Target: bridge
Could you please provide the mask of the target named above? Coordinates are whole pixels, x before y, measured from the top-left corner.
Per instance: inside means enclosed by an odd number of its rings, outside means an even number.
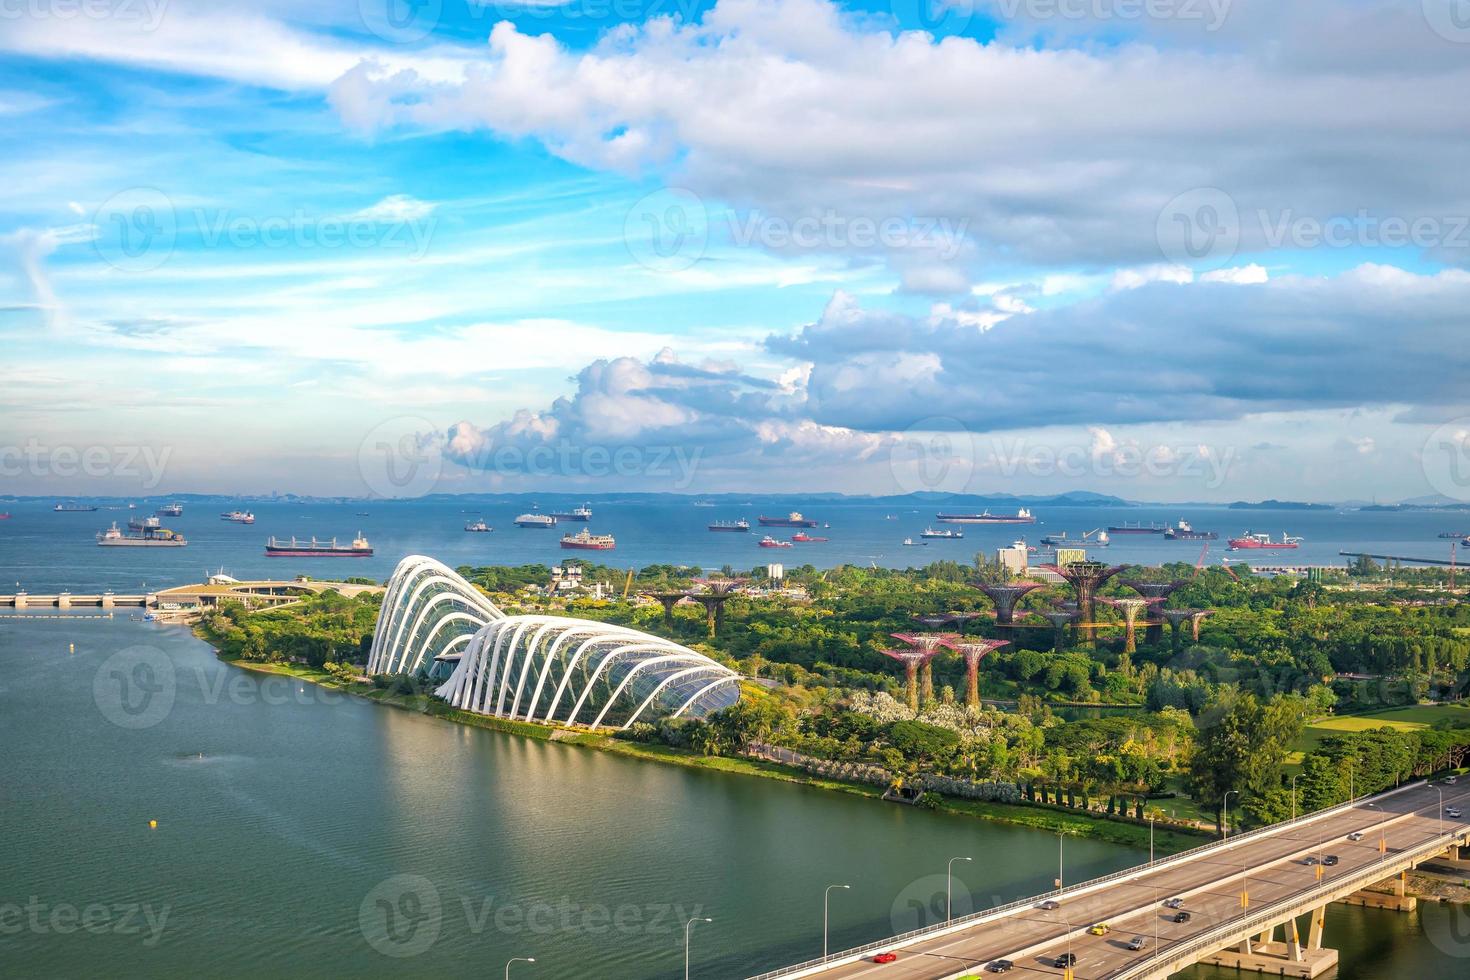
[[[1314,978],[1336,966],[1338,953],[1325,943],[1325,906],[1338,902],[1409,911],[1417,900],[1405,894],[1405,872],[1446,852],[1457,858],[1470,840],[1470,822],[1447,815],[1444,808],[1470,809],[1470,781],[1456,785],[1420,782],[1212,843],[1149,864],[761,975],[750,980],[809,977],[897,980],[946,980],[984,974],[989,964],[1009,960],[1018,976],[1079,980],[1161,980],[1198,962],[1278,976]],[[1178,898],[1190,916],[1182,923],[1164,902]],[[1053,963],[1069,952],[1076,958],[1073,970],[1058,969]],[[878,965],[873,957],[884,952],[896,953],[897,961]],[[1101,922],[1110,926],[1106,935],[1092,935],[1089,928]],[[1129,949],[1133,937],[1143,937],[1143,949]],[[1298,920],[1309,914],[1305,936]]]
[[[34,594],[23,592],[0,596],[0,607],[19,610],[37,608],[69,609],[79,607],[113,608],[128,607],[161,610],[196,609],[214,606],[223,601],[236,601],[252,607],[288,604],[308,595],[336,591],[350,597],[365,593],[382,593],[382,586],[301,579],[283,580],[239,581],[227,576],[215,576],[208,583],[185,585],[143,593],[119,593],[109,590],[98,593],[74,593]]]

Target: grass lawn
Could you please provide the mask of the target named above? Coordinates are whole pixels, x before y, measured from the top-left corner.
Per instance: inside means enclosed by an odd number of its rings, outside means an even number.
[[[1323,738],[1333,735],[1388,727],[1400,730],[1417,730],[1431,727],[1443,720],[1470,722],[1470,707],[1459,704],[1417,705],[1386,709],[1365,714],[1328,718],[1305,727],[1288,758],[1288,764],[1299,765],[1304,753],[1314,750]]]

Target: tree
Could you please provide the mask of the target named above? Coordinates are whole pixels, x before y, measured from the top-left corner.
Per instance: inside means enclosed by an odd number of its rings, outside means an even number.
[[[1280,774],[1290,744],[1299,735],[1302,725],[1302,700],[1293,696],[1278,696],[1263,704],[1253,693],[1225,689],[1207,705],[1200,718],[1196,748],[1189,764],[1190,781],[1195,797],[1201,804],[1215,809],[1218,824],[1223,824],[1224,801],[1228,793],[1238,794],[1237,803],[1243,807],[1247,796],[1263,797],[1280,786]]]

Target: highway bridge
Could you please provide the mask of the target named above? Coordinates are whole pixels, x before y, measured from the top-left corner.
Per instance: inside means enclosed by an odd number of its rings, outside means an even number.
[[[1470,780],[1457,784],[1419,782],[1207,845],[1112,875],[762,975],[751,980],[810,977],[886,980],[945,980],[987,973],[987,968],[1003,959],[1013,964],[1008,976],[1070,980],[1160,980],[1195,963],[1209,963],[1277,976],[1314,978],[1336,966],[1337,954],[1324,934],[1325,905],[1336,901],[1410,911],[1417,900],[1405,894],[1404,873],[1420,863],[1470,844],[1470,821],[1447,815],[1450,806],[1470,813]],[[1176,923],[1176,912],[1163,903],[1180,898],[1189,920]],[[1077,961],[1070,972],[1054,965],[1069,951]],[[894,952],[897,961],[876,964],[875,955]],[[1093,935],[1089,929],[1100,922],[1108,925],[1107,935]],[[1129,949],[1133,937],[1143,937],[1143,949]],[[971,866],[983,874],[982,856]],[[1298,919],[1311,916],[1304,930]]]
[[[0,608],[22,609],[95,607],[99,608],[136,607],[159,610],[195,609],[213,606],[223,601],[234,600],[253,607],[284,604],[296,601],[307,595],[336,591],[348,596],[383,592],[382,586],[302,579],[282,580],[241,581],[225,576],[216,576],[206,583],[185,585],[143,593],[114,592],[72,593],[33,594],[22,592],[0,596]]]

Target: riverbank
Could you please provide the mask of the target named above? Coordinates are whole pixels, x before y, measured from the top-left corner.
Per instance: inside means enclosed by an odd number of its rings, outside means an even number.
[[[817,776],[788,765],[740,756],[709,756],[665,745],[630,742],[599,733],[491,717],[462,711],[422,694],[406,694],[360,681],[347,681],[325,671],[298,665],[221,658],[222,662],[250,671],[283,675],[357,696],[386,706],[428,715],[450,722],[546,741],[570,744],[647,761],[781,781],[881,800],[882,789],[870,785]],[[1089,838],[1146,849],[1150,839],[1149,827],[1059,808],[988,802],[944,797],[939,811],[995,822]],[[1210,837],[1161,827],[1154,832],[1154,848],[1158,854],[1169,854],[1195,847]]]

